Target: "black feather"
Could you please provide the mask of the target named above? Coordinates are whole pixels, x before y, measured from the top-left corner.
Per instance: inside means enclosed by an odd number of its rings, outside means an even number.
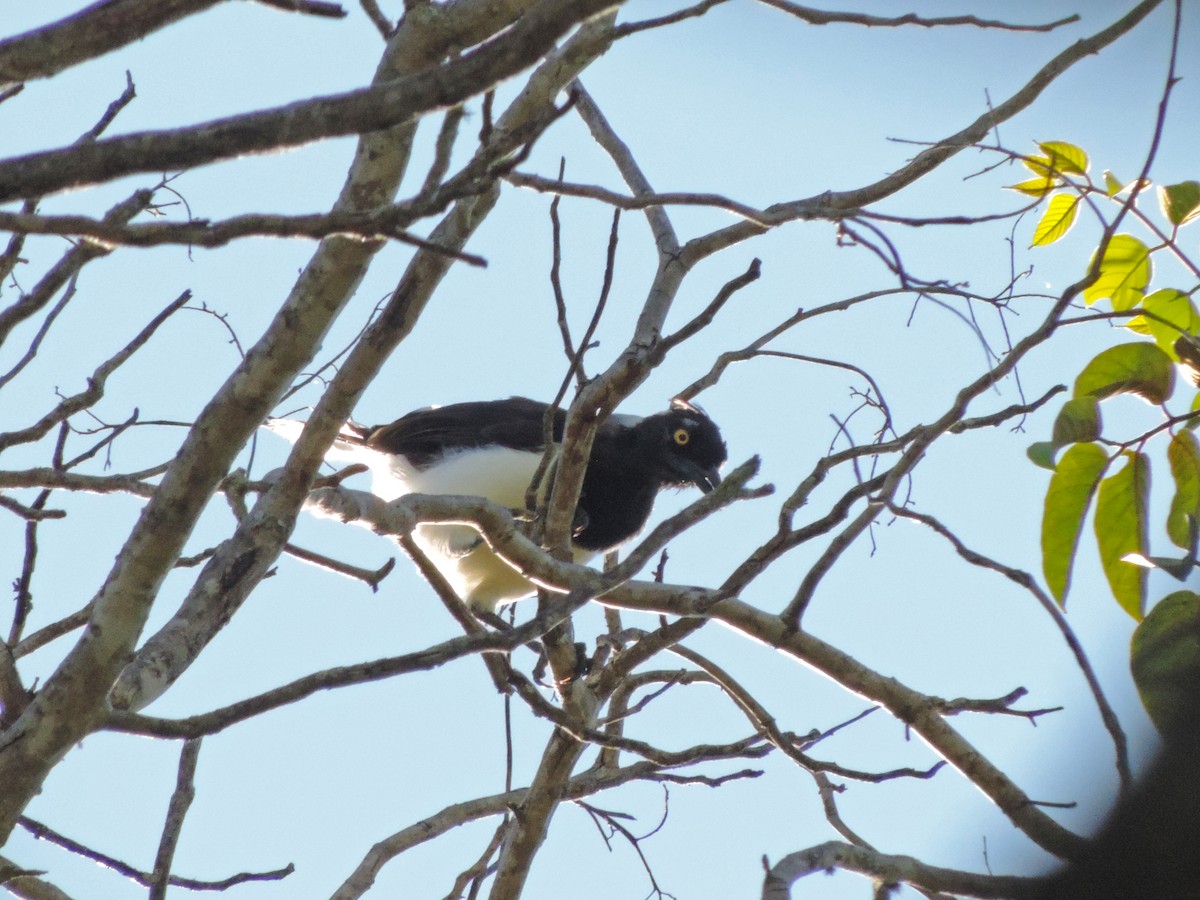
[[[702,412],[686,404],[629,424],[612,418],[597,429],[576,515],[575,545],[584,550],[601,553],[628,540],[644,526],[660,488],[694,485],[710,491],[720,479],[717,471],[727,457],[718,427]],[[543,424],[548,405],[527,398],[513,397],[505,400],[461,403],[440,408],[416,410],[391,423],[360,431],[367,447],[404,458],[416,469],[428,469],[455,451],[496,446],[538,454],[545,448]],[[566,414],[559,409],[554,416],[553,439],[561,440]]]

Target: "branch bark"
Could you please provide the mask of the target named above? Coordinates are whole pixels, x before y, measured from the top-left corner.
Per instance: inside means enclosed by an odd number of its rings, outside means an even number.
[[[105,182],[125,175],[186,169],[225,159],[295,147],[324,138],[368,133],[403,125],[432,110],[453,106],[492,88],[502,80],[523,71],[551,49],[569,29],[615,5],[620,0],[543,0],[530,6],[510,28],[466,55],[437,67],[404,74],[363,89],[169,131],[143,132],[97,141],[87,145],[34,153],[0,162],[0,202]],[[436,15],[436,7],[423,5],[415,9],[423,15]]]

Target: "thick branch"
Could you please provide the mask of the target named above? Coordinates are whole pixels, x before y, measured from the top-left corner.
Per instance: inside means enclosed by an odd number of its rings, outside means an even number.
[[[789,900],[792,883],[813,874],[826,874],[835,869],[857,872],[883,883],[906,883],[927,891],[936,891],[977,898],[996,898],[1000,900],[1018,900],[1035,897],[1040,883],[1037,879],[1008,876],[985,875],[931,866],[911,857],[890,855],[867,848],[836,841],[832,841],[787,855],[767,871],[762,893],[763,900]]]
[[[48,77],[86,60],[102,55],[143,38],[147,35],[187,16],[202,12],[222,0],[102,0],[68,17],[0,42],[0,85]]]
[[[101,183],[124,175],[185,169],[224,159],[294,147],[324,138],[373,132],[410,122],[423,113],[461,103],[527,68],[573,26],[614,5],[616,0],[541,0],[504,33],[457,60],[366,88],[174,130],[136,133],[76,147],[40,152],[0,162],[0,201],[47,194],[68,188]]]

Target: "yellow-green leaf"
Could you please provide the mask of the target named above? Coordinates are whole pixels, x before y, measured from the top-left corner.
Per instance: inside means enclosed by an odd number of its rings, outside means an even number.
[[[1108,457],[1104,450],[1096,444],[1075,444],[1067,450],[1057,465],[1046,495],[1043,516],[1041,542],[1044,575],[1051,592],[1060,605],[1065,604],[1072,568],[1084,518],[1099,481],[1108,463]]]
[[[1159,187],[1159,195],[1160,205],[1164,215],[1172,225],[1180,226],[1200,215],[1200,182],[1194,181],[1185,182]]]
[[[1192,524],[1188,518],[1200,519],[1200,444],[1191,432],[1186,430],[1173,435],[1167,450],[1170,468],[1175,485],[1175,492],[1172,498],[1167,520],[1167,531],[1172,543],[1186,550],[1190,550]]]
[[[1161,732],[1168,732],[1189,720],[1194,706],[1196,686],[1200,683],[1200,596],[1190,591],[1178,591],[1163,598],[1137,627],[1131,640],[1131,670],[1144,706],[1155,725]]]
[[[1066,402],[1054,422],[1051,443],[1057,448],[1073,443],[1084,443],[1094,441],[1099,435],[1101,428],[1098,400],[1093,396],[1084,396],[1075,398]]]
[[[1163,404],[1174,389],[1174,367],[1171,358],[1155,344],[1143,342],[1116,345],[1101,352],[1087,364],[1076,379],[1073,397],[1089,396],[1101,399],[1120,393],[1133,393],[1154,404]]]
[[[1051,177],[1041,177],[1014,184],[1006,188],[1017,191],[1030,196],[1041,198],[1053,189],[1060,183],[1059,179]]]
[[[1106,194],[1110,197],[1115,196],[1122,191],[1123,186],[1120,180],[1109,170],[1105,170],[1103,174],[1105,183]]]
[[[1021,157],[1022,163],[1031,171],[1036,175],[1044,177],[1051,177],[1054,173],[1050,157]]]
[[[1148,570],[1124,560],[1130,554],[1145,555],[1148,551],[1147,512],[1150,477],[1148,460],[1143,454],[1124,451],[1127,462],[1123,468],[1100,482],[1097,498],[1094,525],[1102,567],[1114,596],[1120,606],[1137,620],[1142,620]]]
[[[1035,229],[1032,246],[1043,246],[1051,244],[1064,236],[1075,221],[1080,197],[1074,194],[1061,193],[1052,197],[1043,215]]]
[[[1173,359],[1179,359],[1175,345],[1181,334],[1196,334],[1200,327],[1200,316],[1189,296],[1175,289],[1165,288],[1154,292],[1145,298],[1140,307],[1152,315],[1135,317],[1125,325],[1136,332],[1152,336],[1158,346]]]
[[[1083,292],[1084,300],[1089,305],[1100,299],[1110,299],[1114,310],[1120,311],[1133,308],[1140,302],[1151,277],[1151,264],[1148,247],[1133,235],[1123,233],[1113,236],[1106,249],[1100,263],[1099,278]]]
[[[1149,320],[1144,316],[1138,316],[1125,323],[1124,327],[1134,332],[1142,335],[1149,336],[1150,334]]]
[[[1039,143],[1039,147],[1046,155],[1052,167],[1057,171],[1069,174],[1085,175],[1088,165],[1088,158],[1086,153],[1078,146],[1065,142],[1054,141]]]

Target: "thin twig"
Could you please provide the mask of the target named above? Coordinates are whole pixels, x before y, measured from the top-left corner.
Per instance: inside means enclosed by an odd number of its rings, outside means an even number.
[[[167,814],[156,855],[149,895],[150,900],[165,900],[173,860],[186,814],[194,798],[194,779],[202,738],[193,738],[184,742],[179,761],[176,786],[169,803]]]

